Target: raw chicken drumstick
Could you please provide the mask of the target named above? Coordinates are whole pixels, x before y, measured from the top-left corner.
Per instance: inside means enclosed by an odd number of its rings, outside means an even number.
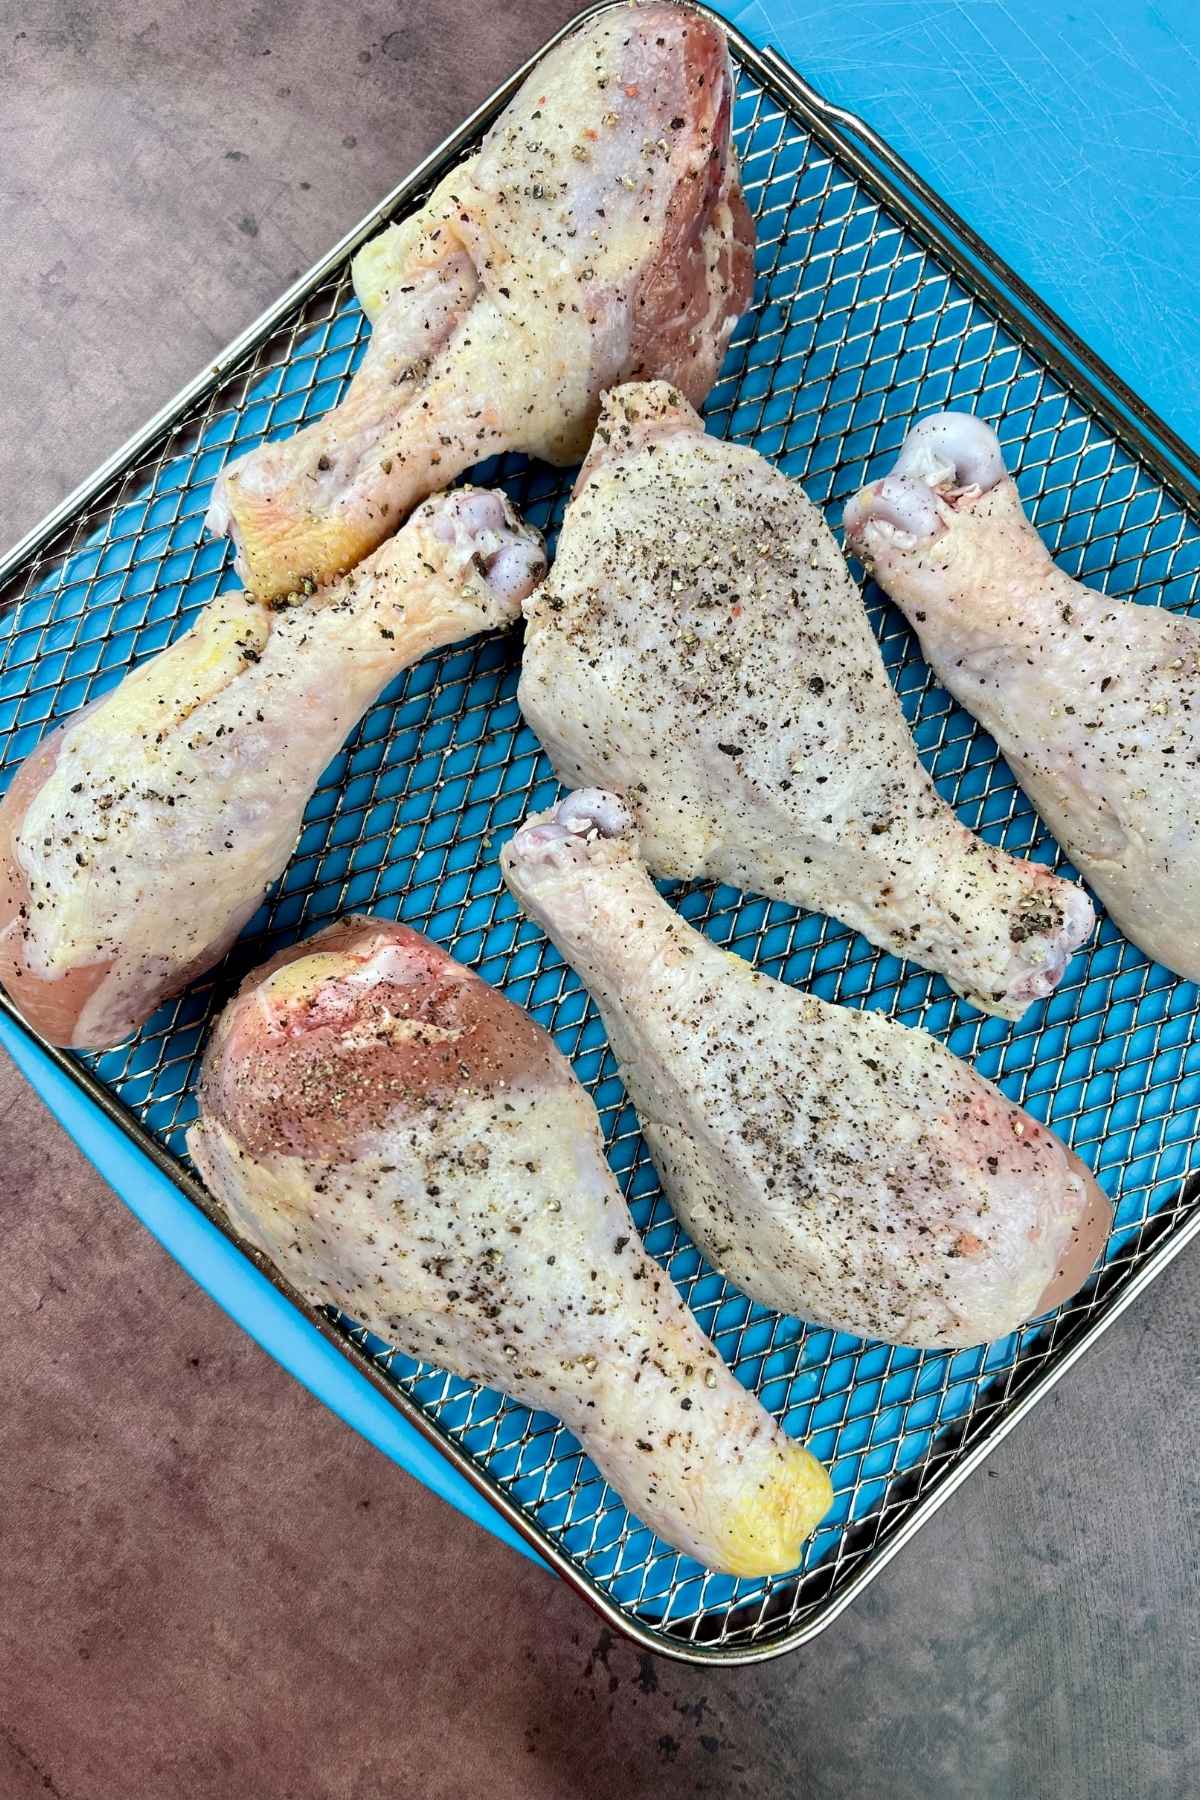
[[[394,676],[431,649],[512,621],[546,565],[541,538],[492,490],[462,489],[426,502],[394,539],[343,581],[282,610],[270,610],[239,592],[215,598],[191,630],[42,742],[23,765],[0,806],[0,980],[32,1025],[53,1042],[97,1049],[120,1042],[140,1026],[159,1003],[216,963],[230,946],[292,854],[309,796],[352,725]]]
[[[359,254],[354,281],[374,328],[367,354],[340,406],[290,439],[264,445],[226,471],[216,490],[209,526],[235,535],[246,584],[264,597],[342,573],[389,533],[415,502],[497,451],[518,450],[570,465],[585,451],[602,389],[635,374],[667,375],[699,404],[715,380],[732,327],[750,300],[754,238],[729,142],[732,81],[724,38],[716,24],[683,6],[656,4],[609,10],[563,42],[537,66],[474,156],[444,180],[422,213],[393,228]]]
[[[640,858],[632,815],[615,795],[584,789],[527,823],[502,851],[504,878],[521,905],[545,930],[595,998],[664,1188],[685,1226],[715,1264],[756,1300],[836,1329],[900,1344],[949,1349],[996,1339],[1070,1297],[1088,1275],[1111,1226],[1111,1207],[1086,1166],[1043,1127],[928,1035],[876,1014],[832,1006],[763,975],[692,928],[659,896]]]
[[[340,1306],[406,1352],[561,1417],[641,1521],[707,1566],[740,1576],[791,1569],[832,1497],[826,1472],[734,1378],[683,1304],[669,1278],[645,1252],[606,1161],[594,1108],[550,1040],[524,1013],[418,933],[384,920],[358,916],[289,948],[251,975],[216,1026],[201,1076],[199,1121],[188,1135],[190,1154],[232,1224],[314,1303]]]
[[[1015,1018],[1052,989],[1094,920],[1083,890],[974,838],[938,796],[917,755],[855,586],[831,533],[805,493],[751,448],[710,438],[687,400],[663,382],[622,388],[606,397],[596,437],[566,515],[552,575],[530,604],[518,699],[565,784],[601,786],[625,794],[636,815],[645,859],[659,876],[719,880],[838,917],[883,948],[942,972],[955,989],[984,1010]]]
[[[1146,954],[1189,980],[1200,980],[1200,621],[1162,608],[1114,599],[1075,581],[1056,567],[1023,508],[992,429],[972,415],[949,413],[927,417],[908,435],[892,475],[863,489],[845,511],[846,540],[915,627],[926,658],[950,693],[991,733],[1029,798],[1125,935]]]

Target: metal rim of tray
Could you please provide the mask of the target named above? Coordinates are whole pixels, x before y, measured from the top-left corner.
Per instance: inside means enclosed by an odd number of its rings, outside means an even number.
[[[1158,1242],[1053,1360],[1043,1359],[1019,1398],[994,1415],[970,1449],[958,1453],[848,1580],[793,1628],[759,1644],[711,1645],[684,1640],[631,1615],[605,1593],[464,1449],[436,1427],[417,1403],[385,1376],[369,1355],[303,1299],[278,1270],[239,1240],[197,1179],[114,1097],[94,1073],[37,1035],[0,989],[0,1011],[230,1240],[397,1411],[603,1619],[614,1632],[651,1652],[691,1664],[730,1665],[769,1660],[805,1644],[823,1632],[1200,1230],[1200,1208],[1180,1223],[1165,1224]],[[723,29],[736,60],[926,246],[934,249],[969,291],[987,302],[997,316],[1185,505],[1200,511],[1200,457],[1120,379],[872,128],[852,113],[825,100],[771,47],[760,52],[738,29],[706,5],[690,2]],[[0,588],[32,555],[54,553],[53,541],[85,507],[116,491],[126,471],[202,396],[245,364],[291,310],[441,170],[504,107],[542,56],[583,23],[623,2],[602,0],[580,12],[557,32],[325,255],[136,433],[0,559]],[[1200,1196],[1200,1176],[1184,1181],[1180,1204]]]

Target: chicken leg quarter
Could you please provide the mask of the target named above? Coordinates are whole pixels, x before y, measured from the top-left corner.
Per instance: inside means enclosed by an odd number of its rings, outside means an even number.
[[[1013,1018],[1052,990],[1094,918],[1083,890],[974,838],[939,797],[920,763],[846,563],[818,511],[800,489],[751,448],[710,438],[687,400],[662,382],[622,388],[607,396],[597,433],[566,516],[551,577],[529,604],[519,702],[565,784],[601,786],[626,796],[636,816],[644,855],[656,875],[717,880],[836,916],[885,949],[943,973],[955,989],[984,1010]]]
[[[941,414],[925,419],[908,435],[893,475],[864,489],[846,509],[846,539],[915,626],[927,660],[958,701],[991,733],[1029,798],[1125,935],[1146,954],[1187,979],[1200,981],[1200,620],[1153,606],[1117,600],[1077,583],[1057,567],[1025,514],[993,431],[971,415]]]
[[[417,933],[381,919],[351,918],[277,956],[249,979],[219,1022],[203,1065],[199,1120],[187,1140],[198,1169],[236,1228],[315,1303],[341,1306],[406,1352],[559,1415],[640,1518],[665,1539],[712,1568],[743,1576],[791,1569],[832,1497],[826,1472],[733,1377],[683,1304],[668,1277],[645,1253],[604,1156],[596,1113],[565,1061],[531,1019]]]
[[[389,533],[414,503],[484,457],[515,449],[568,465],[583,456],[602,389],[638,373],[666,375],[698,402],[707,394],[753,283],[753,234],[730,146],[732,76],[720,28],[683,5],[618,6],[589,22],[541,61],[473,157],[446,177],[421,213],[391,229],[359,253],[355,288],[374,325],[370,345],[345,398],[332,413],[288,439],[264,445],[231,467],[217,484],[209,524],[236,537],[246,584],[263,597],[342,573]]]
[[[883,1015],[830,1005],[759,973],[694,930],[660,897],[640,859],[632,817],[617,796],[584,790],[526,824],[504,848],[501,865],[511,891],[577,970],[600,1007],[615,1056],[666,1192],[687,1229],[714,1262],[757,1301],[830,1327],[896,1343],[946,1350],[996,1339],[1071,1296],[1087,1276],[1109,1231],[1112,1209],[1085,1165],[1038,1123],[924,1032],[906,1029]]]
[[[216,598],[187,633],[42,742],[24,764],[0,806],[0,979],[32,1025],[54,1042],[98,1049],[119,1042],[139,1027],[159,1003],[219,961],[291,856],[310,794],[351,727],[395,675],[435,647],[511,622],[546,565],[542,542],[496,491],[464,489],[426,502],[393,540],[341,582],[279,612],[236,592]]]

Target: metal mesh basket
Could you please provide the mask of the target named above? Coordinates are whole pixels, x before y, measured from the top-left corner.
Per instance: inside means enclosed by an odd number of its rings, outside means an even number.
[[[223,968],[158,1013],[132,1044],[104,1056],[67,1059],[79,1083],[168,1165],[192,1200],[205,1203],[180,1159],[205,1027],[245,971],[277,946],[351,908],[377,908],[430,934],[546,1024],[597,1100],[612,1160],[648,1243],[744,1382],[830,1465],[837,1499],[798,1572],[769,1581],[707,1574],[638,1526],[558,1423],[396,1355],[340,1320],[409,1416],[416,1407],[458,1464],[502,1496],[536,1546],[617,1625],[649,1646],[702,1660],[742,1660],[792,1647],[825,1625],[1200,1222],[1187,1175],[1195,1160],[1200,1100],[1200,1011],[1196,989],[1148,963],[1106,921],[1054,996],[1015,1025],[974,1015],[938,979],[880,953],[835,923],[718,887],[674,895],[691,922],[772,974],[932,1030],[1085,1155],[1118,1205],[1106,1266],[1074,1301],[1044,1322],[995,1344],[951,1355],[890,1348],[815,1329],[752,1304],[703,1263],[666,1208],[587,994],[503,890],[496,853],[515,824],[558,789],[515,703],[520,644],[515,634],[454,648],[411,669],[369,713],[323,776],[289,869]],[[867,131],[822,104],[783,64],[732,34],[738,79],[735,133],[759,238],[757,292],[707,409],[709,426],[774,456],[837,521],[845,498],[886,463],[917,414],[950,404],[978,409],[996,425],[1033,516],[1065,569],[1120,594],[1183,609],[1198,599],[1200,533],[1188,454],[1159,426],[1178,467],[1096,392],[1094,364],[1010,278]],[[233,584],[229,548],[201,531],[212,477],[230,454],[313,418],[339,398],[367,334],[349,284],[349,250],[381,220],[413,210],[453,158],[472,148],[518,77],[96,481],[11,556],[0,574],[0,779],[6,781],[43,732],[174,637],[214,593]],[[1058,854],[989,741],[931,679],[901,618],[871,591],[871,615],[925,760],[962,820],[1008,850],[1054,864]],[[571,477],[511,457],[483,471],[552,534]]]

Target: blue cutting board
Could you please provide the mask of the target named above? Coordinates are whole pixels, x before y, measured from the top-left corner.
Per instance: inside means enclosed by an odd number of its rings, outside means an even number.
[[[825,98],[856,113],[877,130],[1134,390],[1193,446],[1200,439],[1200,0],[873,0],[763,0],[721,5],[717,6],[761,48],[771,43]]]

